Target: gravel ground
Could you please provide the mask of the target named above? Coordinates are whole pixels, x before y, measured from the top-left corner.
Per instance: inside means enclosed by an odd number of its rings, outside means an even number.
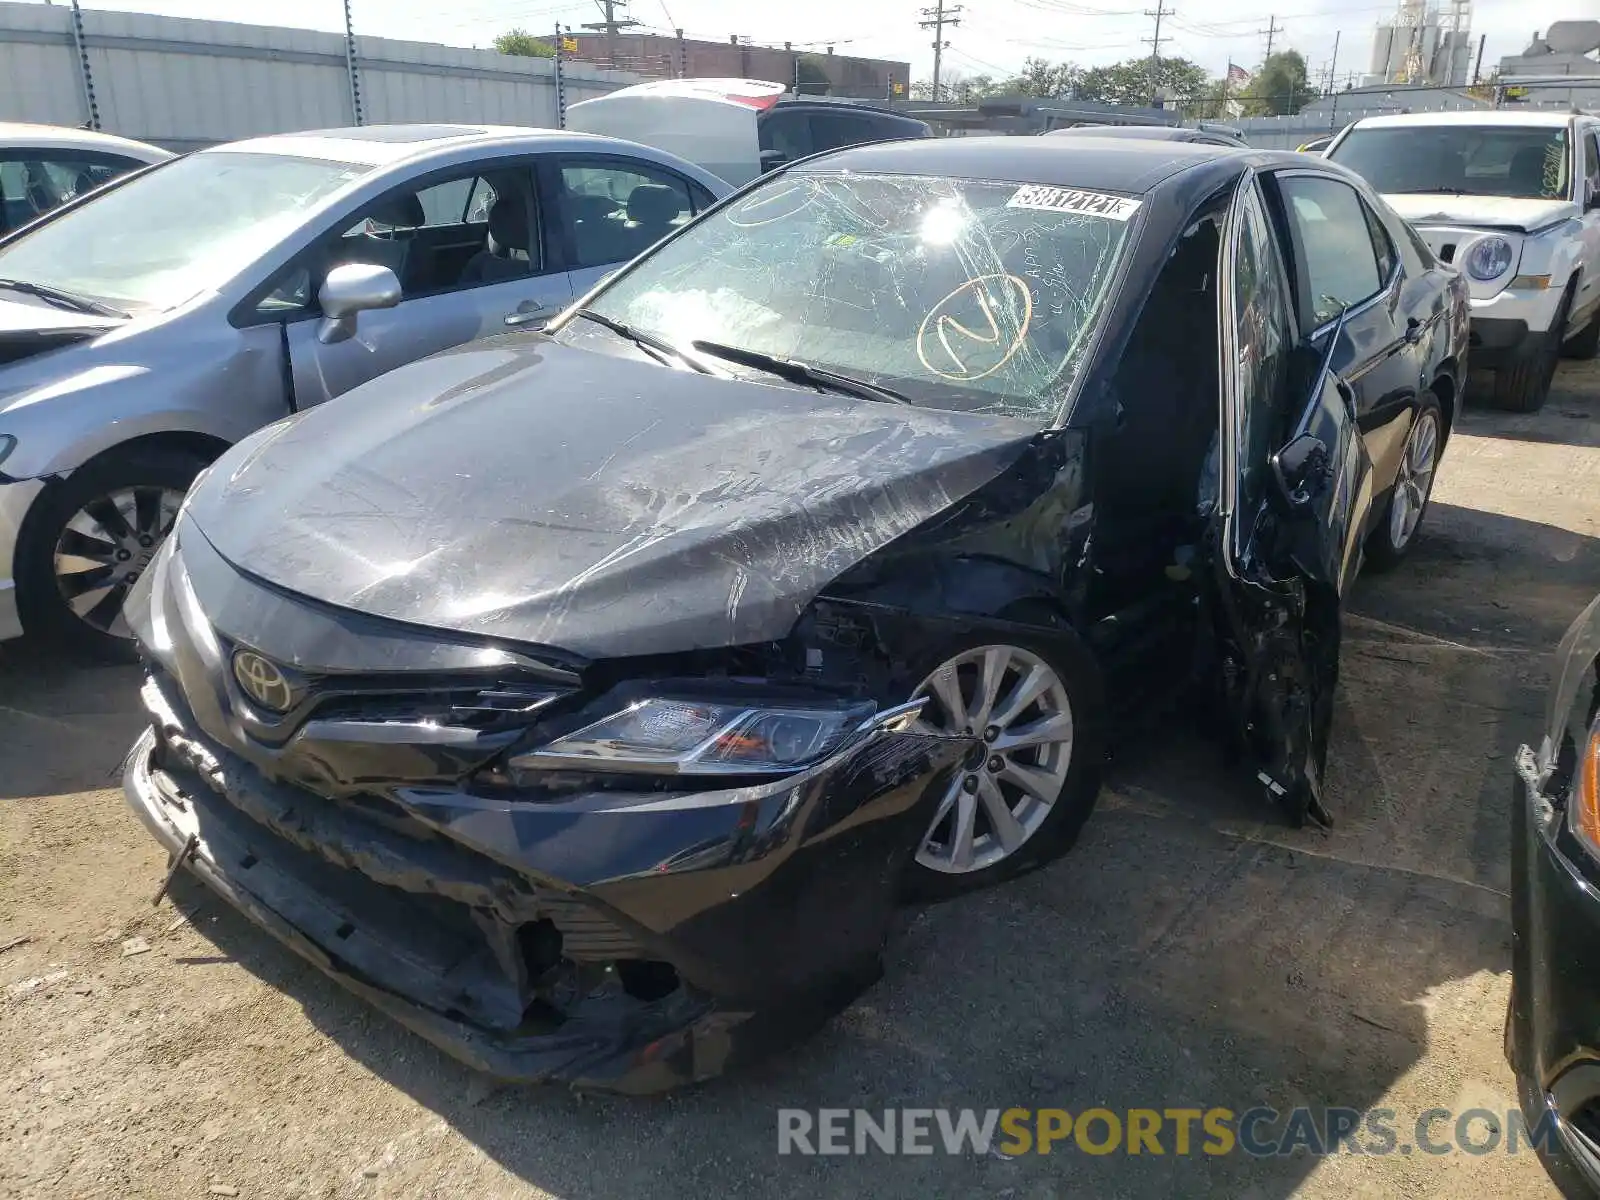
[[[1449,448],[1422,540],[1405,568],[1359,584],[1347,633],[1331,775],[1332,834],[1287,830],[1232,784],[1210,750],[1186,735],[1155,729],[1125,757],[1079,847],[1067,860],[1006,889],[907,916],[883,982],[809,1043],[754,1070],[661,1100],[631,1101],[489,1084],[360,1004],[183,879],[159,910],[149,906],[165,860],[124,807],[114,777],[139,724],[131,669],[68,669],[15,646],[0,647],[0,1187],[4,1196],[513,1196],[718,1195],[1351,1197],[1552,1196],[1533,1155],[1093,1156],[1063,1146],[1050,1156],[778,1158],[779,1107],[1229,1107],[1319,1105],[1394,1109],[1402,1143],[1422,1110],[1514,1106],[1499,1038],[1508,988],[1510,753],[1536,732],[1552,646],[1600,582],[1600,367],[1565,365],[1546,410],[1530,418],[1468,412]]]

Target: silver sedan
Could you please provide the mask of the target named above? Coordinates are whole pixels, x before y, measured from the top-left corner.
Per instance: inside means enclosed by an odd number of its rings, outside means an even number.
[[[222,450],[255,429],[332,397],[403,363],[491,333],[538,328],[594,284],[731,190],[723,180],[672,155],[626,141],[557,131],[430,125],[315,131],[232,143],[159,164],[70,203],[0,242],[0,641],[26,632],[105,656],[126,648],[122,601],[169,531],[187,487]]]

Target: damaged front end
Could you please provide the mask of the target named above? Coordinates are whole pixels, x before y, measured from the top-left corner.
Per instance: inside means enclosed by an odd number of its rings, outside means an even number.
[[[131,755],[124,780],[130,805],[177,860],[262,927],[357,994],[468,1064],[499,1077],[647,1093],[706,1078],[805,1034],[873,982],[904,868],[931,817],[933,800],[970,745],[915,726],[915,707],[878,704],[853,668],[832,679],[801,646],[744,647],[619,668],[553,654],[545,657],[366,618],[281,593],[232,570],[194,529],[180,530],[129,608],[151,669],[143,693],[153,724]]]

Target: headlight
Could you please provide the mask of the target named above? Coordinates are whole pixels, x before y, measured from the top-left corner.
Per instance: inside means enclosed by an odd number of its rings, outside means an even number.
[[[17,438],[13,435],[0,435],[0,465],[3,465],[6,460],[14,450],[17,444]]]
[[[1569,815],[1573,831],[1592,853],[1600,856],[1600,720],[1596,720],[1580,750],[1576,770]]]
[[[1498,236],[1490,236],[1478,240],[1470,249],[1463,264],[1469,275],[1476,279],[1486,282],[1496,279],[1512,268],[1515,257],[1515,249],[1508,239]]]
[[[871,702],[767,706],[651,697],[539,748],[514,755],[507,763],[512,772],[575,768],[679,774],[758,774],[791,772],[827,756],[863,726],[876,710]]]

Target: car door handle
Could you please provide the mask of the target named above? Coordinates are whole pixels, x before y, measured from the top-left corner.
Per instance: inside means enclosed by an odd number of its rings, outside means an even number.
[[[1406,329],[1404,337],[1407,344],[1416,345],[1422,338],[1425,326],[1421,320],[1415,317],[1407,319]]]
[[[538,322],[547,321],[553,314],[555,310],[549,306],[540,306],[529,309],[520,309],[504,316],[503,323],[509,327],[518,327]]]

